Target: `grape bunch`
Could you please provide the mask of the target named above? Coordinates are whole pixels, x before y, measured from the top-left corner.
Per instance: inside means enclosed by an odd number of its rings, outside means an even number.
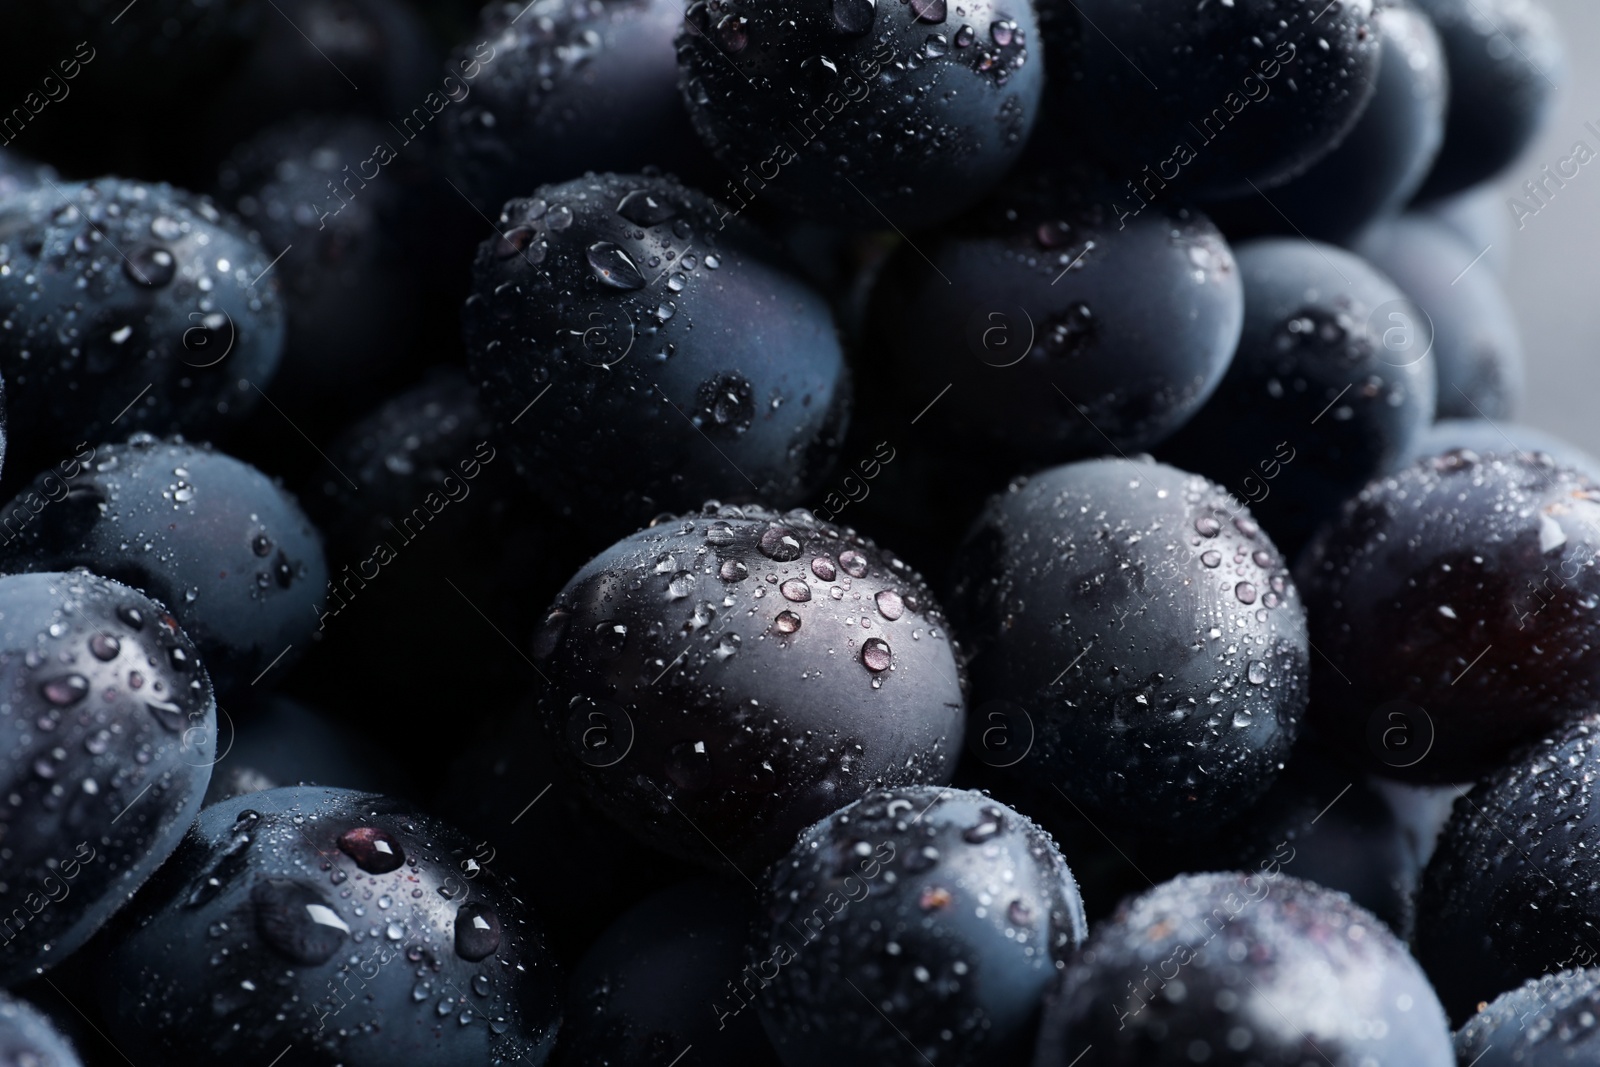
[[[796,0],[72,0],[0,13],[0,515],[0,1067],[255,1064],[265,1067],[1535,1067],[1600,1062],[1600,807],[1600,459],[1516,417],[1526,389],[1494,188],[1524,168],[1567,79],[1563,30],[1537,0]],[[1509,206],[1519,225],[1595,153],[1582,142]]]

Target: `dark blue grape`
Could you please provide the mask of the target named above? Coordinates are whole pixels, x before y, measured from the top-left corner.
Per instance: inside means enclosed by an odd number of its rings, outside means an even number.
[[[689,6],[677,38],[682,91],[697,132],[734,178],[716,193],[740,210],[752,202],[773,203],[834,226],[921,228],[953,217],[990,190],[1020,157],[1037,116],[1045,76],[1032,0],[913,1],[904,5],[858,0],[812,0],[777,8],[751,0],[697,0]]]

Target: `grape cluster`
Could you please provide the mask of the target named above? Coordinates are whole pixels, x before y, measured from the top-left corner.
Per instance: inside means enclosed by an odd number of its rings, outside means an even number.
[[[1516,416],[1525,360],[1484,203],[1545,126],[1565,74],[1560,28],[1536,0],[795,0],[75,0],[0,13],[0,528],[0,1067],[247,1063],[286,1067],[1132,1067],[1544,1067],[1596,1056],[1600,706],[1600,461]]]

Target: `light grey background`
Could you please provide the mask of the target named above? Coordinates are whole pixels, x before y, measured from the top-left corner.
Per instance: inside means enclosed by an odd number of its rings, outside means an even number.
[[[1504,199],[1539,174],[1541,167],[1571,156],[1574,143],[1581,139],[1600,152],[1600,140],[1583,127],[1586,121],[1600,127],[1600,65],[1593,58],[1600,49],[1600,0],[1543,0],[1559,22],[1566,51],[1566,70],[1558,105],[1543,134],[1501,182],[1509,248],[1506,287],[1516,313],[1527,353],[1528,385],[1517,420],[1562,436],[1593,454],[1600,454],[1600,275],[1600,159],[1588,165],[1519,230]]]

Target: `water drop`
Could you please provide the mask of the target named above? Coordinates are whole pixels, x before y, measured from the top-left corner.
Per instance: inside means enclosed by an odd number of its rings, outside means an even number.
[[[602,283],[618,289],[633,290],[643,288],[647,282],[639,268],[621,247],[611,242],[602,241],[592,244],[587,251],[587,259],[595,275]]]
[[[311,966],[325,963],[339,951],[351,929],[329,905],[319,889],[306,883],[287,878],[269,878],[256,883],[251,892],[257,930],[264,943],[295,963]]]
[[[521,226],[507,231],[495,242],[494,253],[497,258],[503,260],[525,255],[539,234],[533,227]],[[537,259],[530,257],[535,263],[542,261],[543,253],[542,249],[537,252]]]
[[[391,872],[401,867],[406,859],[398,841],[384,830],[372,827],[358,827],[347,831],[338,839],[338,848],[353,859],[362,870],[372,874],[379,874]]]
[[[1078,301],[1066,309],[1047,318],[1042,324],[1041,335],[1046,352],[1055,357],[1068,358],[1081,356],[1091,349],[1098,335],[1098,323],[1088,305]]]
[[[963,839],[971,843],[981,843],[989,840],[999,835],[1004,830],[1004,823],[1002,813],[996,808],[990,807],[982,810],[980,822],[962,832]]]
[[[779,525],[771,525],[762,533],[758,546],[763,555],[778,562],[789,562],[799,558],[801,551],[801,543],[797,535],[790,528]]]
[[[134,249],[123,261],[123,272],[130,280],[143,287],[150,288],[161,288],[171,283],[176,273],[176,259],[168,249],[155,245],[147,245]]]
[[[730,14],[722,18],[718,23],[716,28],[720,41],[729,54],[738,54],[748,45],[748,20],[742,17]]]
[[[597,653],[601,658],[610,659],[621,654],[625,647],[629,631],[625,624],[613,621],[603,621],[595,626],[596,648]]]
[[[779,587],[782,595],[791,602],[808,602],[811,598],[811,590],[803,578],[793,578],[783,582]]]
[[[863,664],[874,673],[880,673],[887,670],[890,666],[892,661],[892,652],[888,643],[878,638],[871,638],[863,643],[861,657]]]
[[[785,634],[791,634],[797,632],[801,627],[801,618],[794,612],[786,610],[777,615],[774,625],[778,632]]]
[[[82,699],[88,694],[90,687],[88,679],[80,674],[71,674],[44,682],[41,686],[42,695],[52,704],[58,706],[68,706]]]
[[[624,218],[642,227],[653,227],[674,218],[678,209],[670,203],[658,200],[644,190],[636,190],[626,195],[618,205],[617,212]]]
[[[498,950],[501,938],[501,925],[495,913],[486,903],[470,901],[461,906],[455,918],[454,931],[455,950],[458,956],[472,962],[484,959]]]

